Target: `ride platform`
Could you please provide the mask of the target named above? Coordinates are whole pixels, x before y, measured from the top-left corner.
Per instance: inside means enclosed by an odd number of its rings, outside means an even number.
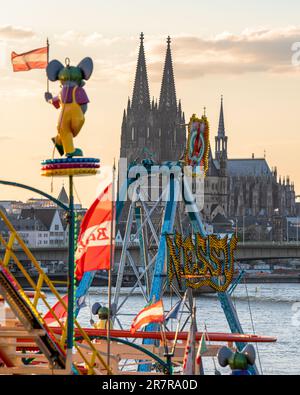
[[[78,176],[85,176],[96,175],[100,167],[100,160],[96,158],[74,157],[66,157],[68,158],[54,159],[47,159],[41,162],[41,176],[52,177]]]
[[[66,344],[68,326],[66,322],[61,321],[47,300],[46,296],[42,291],[44,284],[48,289],[57,305],[58,302],[63,309],[67,310],[66,302],[60,295],[56,288],[3,212],[0,209],[0,219],[8,237],[4,238],[0,232],[0,311],[1,315],[0,324],[0,374],[111,374],[111,370],[88,336],[75,319],[74,324],[74,329],[79,329],[81,342],[74,341],[70,358]],[[12,269],[17,266],[33,290],[29,293],[26,292],[18,282]],[[56,335],[44,317],[49,313],[54,327],[60,327],[62,331],[61,335]],[[15,249],[21,249],[26,257],[25,261],[30,262],[28,266],[23,264],[15,254]],[[32,278],[29,271],[30,266],[34,268],[39,274],[37,281]]]

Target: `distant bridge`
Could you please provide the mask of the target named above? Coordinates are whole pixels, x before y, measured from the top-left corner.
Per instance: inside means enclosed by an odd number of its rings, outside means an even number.
[[[236,260],[243,261],[259,260],[274,259],[300,259],[300,243],[296,242],[244,242],[246,243],[239,242],[237,250],[235,256]]]
[[[270,260],[291,259],[300,259],[300,243],[294,242],[280,242],[282,243],[274,242],[239,242],[235,256],[237,261],[244,261],[265,260],[272,259]],[[49,247],[45,248],[43,247],[29,248],[37,260],[42,262],[59,261],[67,262],[67,258],[68,252],[67,247],[62,246],[58,247]],[[138,261],[140,255],[138,243],[132,243],[132,247],[130,249],[132,257]],[[121,244],[116,244],[116,262],[118,262],[121,251]],[[20,260],[25,260],[26,258],[23,252],[16,249],[16,254]],[[0,249],[0,256],[2,251]]]

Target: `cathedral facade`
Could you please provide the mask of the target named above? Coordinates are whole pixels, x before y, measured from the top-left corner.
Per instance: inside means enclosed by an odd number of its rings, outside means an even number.
[[[218,214],[225,218],[252,217],[259,218],[257,217],[273,219],[274,215],[285,217],[292,217],[296,215],[296,197],[294,183],[290,181],[290,177],[278,177],[277,168],[271,169],[268,164],[266,158],[255,158],[253,153],[251,158],[234,159],[228,157],[228,138],[226,135],[225,128],[223,104],[223,97],[221,102],[218,131],[215,140],[215,155],[213,159],[211,150],[210,155],[209,171],[205,186],[205,204],[204,211],[205,217],[208,222],[212,222]]]
[[[142,32],[140,39],[140,45],[132,98],[128,100],[127,108],[123,114],[120,157],[127,159],[129,163],[135,160],[141,161],[143,159],[151,157],[155,162],[159,163],[170,160],[178,160],[183,153],[186,145],[186,140],[185,119],[181,107],[181,102],[177,103],[175,84],[171,52],[171,41],[168,36],[166,55],[162,79],[159,102],[155,100],[150,101],[150,94],[144,48],[144,36]]]
[[[202,213],[204,220],[208,223],[229,223],[227,219],[235,219],[239,217],[261,217],[271,219],[275,216],[283,218],[296,215],[296,206],[294,184],[290,182],[289,177],[284,178],[278,177],[276,168],[271,170],[265,158],[255,158],[233,159],[228,157],[228,138],[225,130],[223,97],[221,101],[218,130],[215,139],[215,153],[210,148],[208,173],[205,182],[205,189],[204,206]],[[144,47],[144,37],[143,32],[140,37],[140,45],[133,91],[132,100],[128,99],[127,110],[124,109],[121,133],[121,141],[120,158],[127,158],[128,163],[151,158],[157,163],[165,161],[177,161],[183,156],[186,145],[186,134],[185,117],[181,104],[181,100],[177,101],[171,50],[171,41],[168,36],[165,61],[162,76],[162,80],[159,101],[155,100],[150,101],[150,96]]]

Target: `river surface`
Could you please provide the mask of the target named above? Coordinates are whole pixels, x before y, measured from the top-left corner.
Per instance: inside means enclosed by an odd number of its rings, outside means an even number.
[[[232,297],[245,333],[254,333],[267,336],[273,336],[277,338],[277,343],[258,344],[258,352],[257,365],[263,374],[275,375],[286,374],[300,374],[300,284],[250,284],[246,285],[240,284],[236,289]],[[230,332],[225,316],[216,295],[215,294],[197,296],[196,301],[198,330],[202,331],[206,325],[208,332]],[[90,307],[96,302],[107,305],[107,288],[92,287],[86,302],[87,306],[80,311],[79,322],[86,327],[90,327],[91,311]],[[133,318],[145,305],[142,295],[137,294],[130,297],[122,310],[123,315],[121,319],[124,328],[129,328]],[[204,359],[206,374],[214,374],[214,361],[221,373],[228,373],[227,369],[219,368],[217,361],[209,357]],[[164,300],[164,307],[167,312],[171,305],[171,298],[167,296]],[[121,300],[127,295],[129,289],[122,289]],[[177,321],[173,321],[171,329],[175,330]],[[172,303],[176,302],[175,298]]]

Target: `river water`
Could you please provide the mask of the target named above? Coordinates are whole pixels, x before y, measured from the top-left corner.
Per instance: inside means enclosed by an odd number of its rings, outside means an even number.
[[[300,374],[300,284],[244,284],[240,284],[234,292],[233,299],[245,333],[254,333],[267,336],[273,336],[277,338],[277,343],[258,344],[258,352],[257,365],[263,374],[275,375],[286,374]],[[199,295],[196,300],[197,314],[197,325],[200,332],[206,324],[208,332],[230,332],[225,316],[216,295]],[[84,326],[90,326],[91,312],[90,306],[96,301],[105,305],[107,301],[107,290],[103,288],[97,288],[93,287],[87,299],[87,306],[80,311],[79,322]],[[122,321],[124,328],[129,328],[133,318],[145,305],[143,297],[138,295],[132,295],[122,310],[124,314]],[[205,370],[207,374],[214,374],[214,361],[210,357],[204,358]],[[164,305],[166,312],[170,307],[170,298],[164,299]],[[227,369],[220,368],[215,360],[218,370],[222,373],[228,373]],[[125,297],[128,290],[124,289],[120,299]],[[176,328],[176,320],[172,329]]]

